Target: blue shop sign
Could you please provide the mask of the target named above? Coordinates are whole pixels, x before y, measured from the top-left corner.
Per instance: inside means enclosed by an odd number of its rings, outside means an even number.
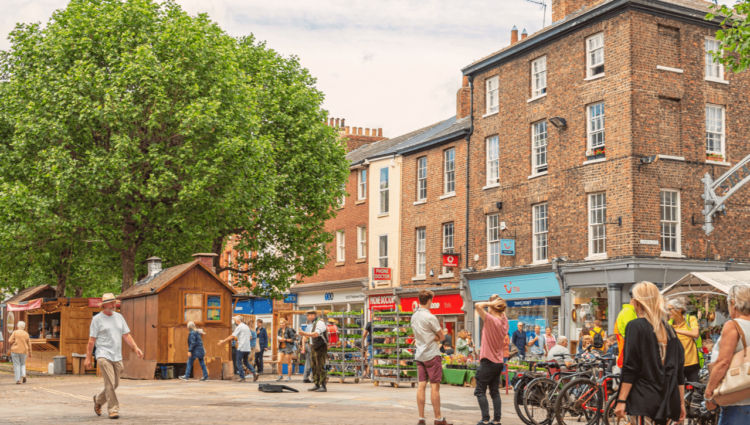
[[[296,294],[285,294],[284,301],[284,303],[291,304],[296,304],[298,301],[298,295]]]
[[[500,244],[501,251],[501,255],[510,256],[515,256],[515,240],[513,239],[501,239]]]
[[[272,314],[273,310],[273,305],[271,300],[263,298],[258,298],[254,299],[244,300],[236,303],[234,311],[235,314],[252,315],[257,315]]]
[[[534,299],[554,297],[561,297],[561,292],[559,283],[554,272],[536,274],[511,276],[484,279],[470,280],[469,283],[473,301],[483,301],[488,300],[491,295],[496,294],[507,300],[516,299]]]

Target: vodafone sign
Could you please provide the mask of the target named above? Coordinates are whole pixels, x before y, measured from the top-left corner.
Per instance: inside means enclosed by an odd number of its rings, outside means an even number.
[[[459,254],[447,254],[443,253],[442,256],[443,263],[443,267],[454,268],[459,267],[459,258],[460,258]]]
[[[435,295],[429,310],[434,314],[441,315],[464,314],[463,308],[463,300],[460,294],[451,294],[447,295]],[[400,304],[402,311],[409,312],[416,311],[419,307],[418,298],[414,297],[415,298],[401,298]]]

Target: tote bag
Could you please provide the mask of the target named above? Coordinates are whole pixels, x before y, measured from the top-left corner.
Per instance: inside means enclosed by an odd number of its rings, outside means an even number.
[[[750,352],[748,349],[744,332],[737,322],[732,320],[739,334],[743,347],[741,351],[735,353],[729,368],[719,386],[714,393],[714,399],[719,406],[724,406],[750,398]]]

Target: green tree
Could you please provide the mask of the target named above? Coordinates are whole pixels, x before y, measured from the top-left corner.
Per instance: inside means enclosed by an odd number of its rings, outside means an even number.
[[[720,50],[713,52],[714,60],[724,65],[727,69],[736,73],[746,70],[750,65],[750,0],[738,0],[736,4],[730,7],[726,5],[713,5],[709,7],[714,9],[714,13],[710,13],[706,16],[706,20],[714,20],[718,17],[721,21],[722,29],[718,30],[716,34],[716,38],[720,43]],[[728,52],[736,54],[724,54]]]
[[[204,15],[189,17],[173,1],[131,0],[72,0],[66,9],[55,12],[46,26],[19,24],[10,36],[11,48],[0,56],[0,117],[13,130],[0,149],[0,180],[5,194],[26,193],[32,196],[14,198],[16,211],[32,211],[36,214],[17,214],[14,219],[29,222],[42,215],[64,228],[31,224],[17,231],[36,234],[28,240],[44,239],[45,234],[58,234],[61,241],[74,235],[78,244],[92,244],[106,252],[97,257],[105,264],[113,254],[119,259],[122,291],[133,284],[143,259],[156,254],[174,264],[190,260],[190,253],[212,249],[212,243],[236,232],[253,241],[247,248],[281,248],[283,260],[265,261],[253,271],[260,276],[279,276],[288,273],[310,273],[324,261],[309,248],[331,237],[322,232],[322,222],[329,217],[341,192],[346,164],[334,131],[323,124],[326,115],[320,108],[321,95],[311,88],[276,90],[276,80],[305,85],[313,83],[304,69],[261,64],[249,65],[247,61],[264,59],[265,46],[230,37]],[[267,122],[281,115],[264,111],[264,107],[290,108],[298,106],[309,113],[283,122]],[[267,127],[286,126],[291,139],[273,138]],[[305,184],[291,192],[284,185],[298,179]],[[263,95],[273,90],[279,98],[269,102]],[[313,200],[287,200],[298,194]],[[283,73],[303,74],[297,81]],[[252,80],[258,76],[266,77],[262,84]],[[309,148],[323,153],[306,153]]]

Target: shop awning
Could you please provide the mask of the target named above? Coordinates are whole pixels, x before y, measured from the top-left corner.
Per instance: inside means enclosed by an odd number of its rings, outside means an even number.
[[[734,271],[732,272],[714,272],[690,273],[671,285],[661,291],[663,296],[668,297],[683,295],[700,295],[711,294],[725,296],[731,286],[739,284],[750,285],[750,271]]]
[[[7,310],[12,312],[13,311],[23,311],[34,310],[40,308],[43,300],[41,298],[26,302],[15,304],[17,303],[7,303]]]

